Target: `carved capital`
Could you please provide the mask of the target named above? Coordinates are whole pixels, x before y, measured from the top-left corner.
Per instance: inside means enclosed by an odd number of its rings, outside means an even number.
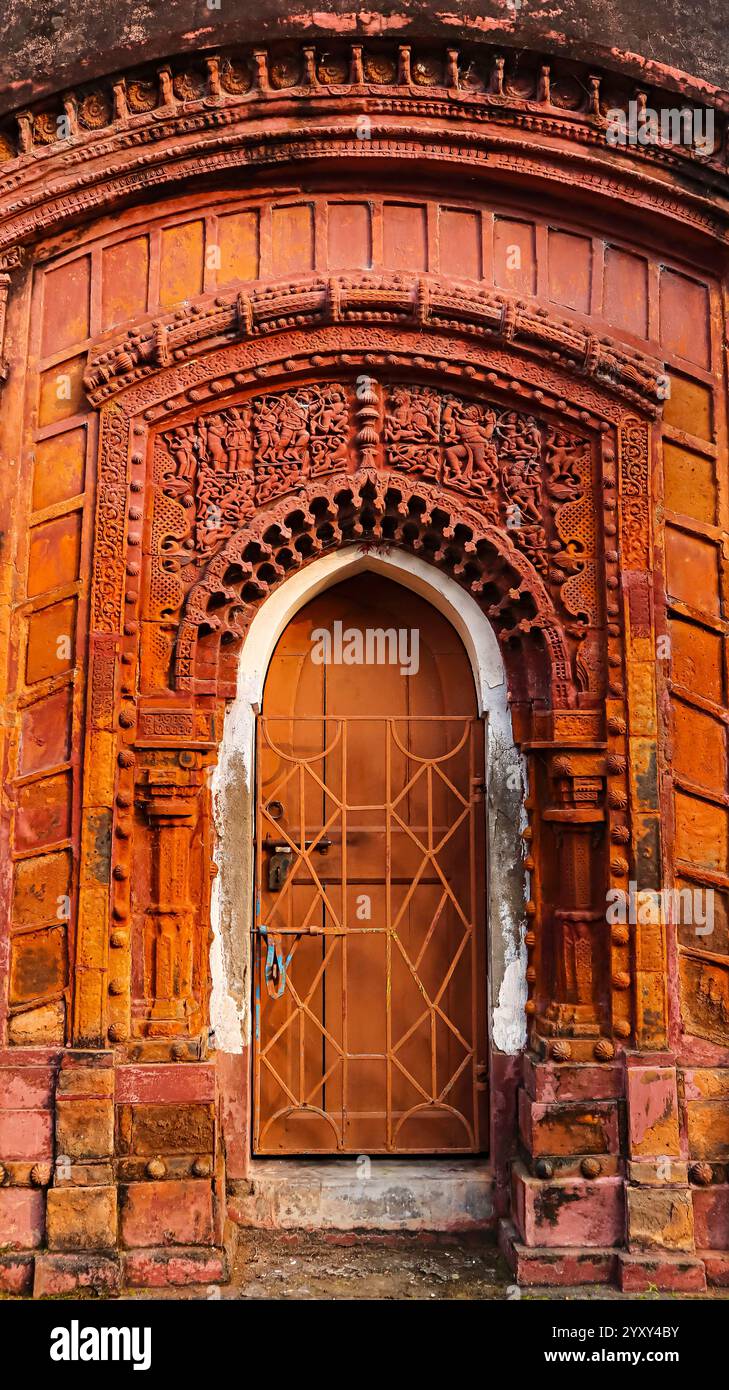
[[[146,769],[138,791],[138,799],[144,810],[150,824],[158,829],[181,827],[193,828],[198,818],[200,793],[203,783],[203,773],[198,771],[187,772],[175,769]]]
[[[0,387],[4,384],[9,374],[9,363],[5,357],[4,352],[7,310],[7,303],[12,272],[23,264],[25,252],[23,247],[13,247],[0,254]]]

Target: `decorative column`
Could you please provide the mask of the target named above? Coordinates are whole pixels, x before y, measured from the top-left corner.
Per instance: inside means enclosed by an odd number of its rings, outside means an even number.
[[[22,265],[23,255],[22,248],[14,247],[0,255],[0,387],[8,377],[9,366],[4,353],[7,305],[11,280],[10,272]]]
[[[190,894],[189,874],[192,838],[198,823],[203,772],[161,768],[146,770],[140,798],[152,831],[151,862],[151,902],[145,916],[144,939],[145,994],[152,1000],[145,1032],[150,1038],[188,1034],[192,1016],[199,1011],[194,991],[195,955],[195,931],[194,906]]]
[[[617,1258],[625,1233],[625,1202],[621,1158],[620,1100],[625,1079],[608,1031],[609,978],[606,915],[607,855],[606,818],[606,753],[597,720],[569,713],[558,716],[572,733],[583,723],[592,736],[587,746],[546,739],[533,742],[532,787],[527,805],[531,818],[526,866],[532,874],[533,899],[526,907],[531,920],[525,939],[531,956],[527,977],[535,992],[527,1007],[533,1020],[532,1051],[524,1055],[518,1109],[521,1151],[512,1168],[512,1216],[499,1227],[502,1249],[519,1282],[529,1285],[612,1282],[617,1274]]]
[[[605,920],[605,907],[596,905],[598,894],[604,902],[605,882],[602,842],[604,838],[603,779],[593,753],[554,756],[551,765],[552,803],[542,811],[542,821],[551,829],[557,854],[552,922],[554,974],[551,1002],[539,1024],[539,1031],[546,1036],[575,1039],[597,1039],[602,1029],[598,1003],[599,935]],[[565,1056],[569,1055],[569,1048],[562,1047]]]

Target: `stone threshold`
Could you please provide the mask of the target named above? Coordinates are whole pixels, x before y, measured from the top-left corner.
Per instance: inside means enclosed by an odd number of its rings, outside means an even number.
[[[328,1231],[415,1232],[487,1231],[495,1229],[493,1172],[487,1160],[476,1157],[459,1160],[437,1158],[405,1159],[359,1157],[321,1160],[314,1158],[258,1159],[252,1162],[247,1180],[228,1183],[228,1217],[240,1226],[251,1229]]]

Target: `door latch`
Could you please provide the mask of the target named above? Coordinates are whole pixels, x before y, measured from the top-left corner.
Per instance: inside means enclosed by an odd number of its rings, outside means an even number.
[[[268,867],[268,886],[270,891],[277,892],[281,890],[287,879],[293,859],[293,851],[290,846],[282,845],[277,845],[269,858]]]
[[[273,841],[266,837],[263,841],[263,850],[272,851],[268,863],[268,886],[270,891],[279,892],[286,881],[292,865],[294,850],[290,845]],[[311,849],[319,855],[326,855],[333,842],[325,834],[314,840],[305,840],[304,845],[305,850]]]

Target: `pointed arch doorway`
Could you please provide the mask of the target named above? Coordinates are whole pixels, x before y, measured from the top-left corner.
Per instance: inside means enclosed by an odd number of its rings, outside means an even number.
[[[487,1146],[487,1065],[485,901],[484,734],[469,656],[454,627],[426,599],[381,574],[363,571],[327,589],[300,608],[281,634],[268,667],[257,731],[256,876],[254,943],[253,1149],[256,1154],[483,1153]]]

